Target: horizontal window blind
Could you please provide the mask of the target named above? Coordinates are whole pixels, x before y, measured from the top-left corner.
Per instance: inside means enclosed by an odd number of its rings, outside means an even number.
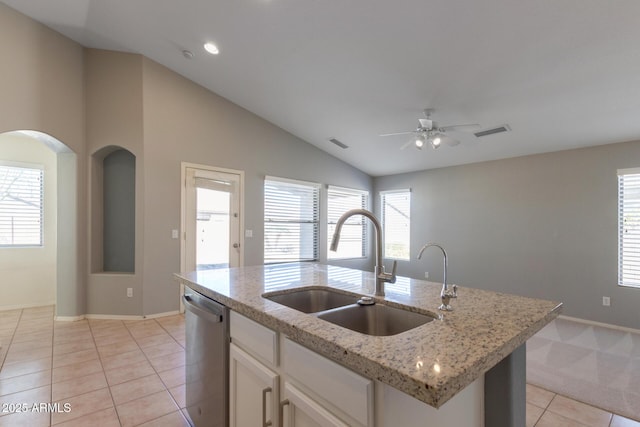
[[[43,170],[39,168],[32,168],[0,165],[0,247],[25,246],[42,246],[43,214]]]
[[[264,264],[280,262],[310,261],[318,259],[319,209],[319,184],[310,183],[266,177],[264,187]]]
[[[327,247],[329,248],[335,230],[335,226],[339,218],[347,211],[353,209],[368,209],[368,192],[360,190],[332,186],[328,186],[327,197],[328,242]],[[341,230],[340,240],[337,252],[328,250],[328,259],[337,259],[366,257],[367,228],[366,219],[361,215],[354,215],[345,222]]]
[[[640,287],[640,170],[619,170],[618,176],[618,285],[625,286]]]
[[[381,192],[382,215],[384,244],[384,257],[394,259],[409,260],[410,256],[410,203],[411,195],[410,190],[393,191]]]

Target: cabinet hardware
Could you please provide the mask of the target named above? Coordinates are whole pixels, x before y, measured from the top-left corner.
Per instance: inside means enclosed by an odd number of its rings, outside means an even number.
[[[287,399],[285,400],[280,402],[279,407],[279,413],[280,427],[284,427],[284,407],[290,404],[289,400]]]
[[[268,392],[269,394],[272,390],[271,386],[266,388],[262,390],[262,419],[263,427],[268,427],[272,425],[272,421],[270,420],[266,420],[267,405],[266,398]]]

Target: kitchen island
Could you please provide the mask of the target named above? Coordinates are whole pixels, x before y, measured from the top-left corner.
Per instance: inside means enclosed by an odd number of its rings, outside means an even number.
[[[510,387],[524,388],[524,342],[560,314],[560,303],[462,287],[458,288],[458,298],[453,301],[454,312],[438,312],[441,284],[400,277],[394,284],[387,284],[385,298],[375,297],[377,301],[414,311],[433,314],[436,320],[399,334],[388,336],[373,336],[351,331],[262,297],[265,292],[294,290],[303,287],[329,287],[358,294],[373,296],[375,281],[373,273],[313,263],[301,263],[201,271],[175,275],[179,282],[228,307],[233,311],[287,337],[291,340],[363,376],[385,384],[435,408],[439,408],[471,384],[489,372],[495,379],[485,381],[485,412],[510,412]],[[506,390],[506,397],[493,390],[487,390],[487,383],[496,382]],[[515,397],[524,409],[524,395]]]

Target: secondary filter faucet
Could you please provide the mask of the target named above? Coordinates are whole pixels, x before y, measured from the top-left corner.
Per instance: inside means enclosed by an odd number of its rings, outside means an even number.
[[[335,252],[338,247],[340,236],[342,226],[348,218],[354,215],[361,215],[366,217],[373,223],[376,233],[376,259],[375,274],[376,278],[375,293],[376,296],[384,296],[384,282],[395,283],[396,279],[397,261],[394,261],[391,274],[386,272],[382,261],[382,231],[380,223],[370,211],[362,209],[353,209],[346,212],[338,219],[332,240],[330,250]]]
[[[416,259],[420,259],[425,249],[429,247],[435,247],[439,248],[442,252],[444,257],[444,273],[443,284],[441,292],[441,298],[442,304],[438,308],[445,311],[452,311],[453,309],[450,304],[450,300],[453,298],[457,298],[457,286],[453,284],[451,289],[448,288],[447,281],[447,271],[448,263],[447,254],[444,248],[440,244],[434,243],[426,243],[421,249]]]

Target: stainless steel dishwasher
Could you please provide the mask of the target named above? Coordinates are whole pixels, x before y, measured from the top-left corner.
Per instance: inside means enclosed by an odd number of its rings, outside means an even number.
[[[229,309],[225,306],[185,286],[185,294],[183,298],[185,309],[186,347],[186,405],[189,416],[196,427],[226,427],[228,423],[228,391],[229,317]]]

